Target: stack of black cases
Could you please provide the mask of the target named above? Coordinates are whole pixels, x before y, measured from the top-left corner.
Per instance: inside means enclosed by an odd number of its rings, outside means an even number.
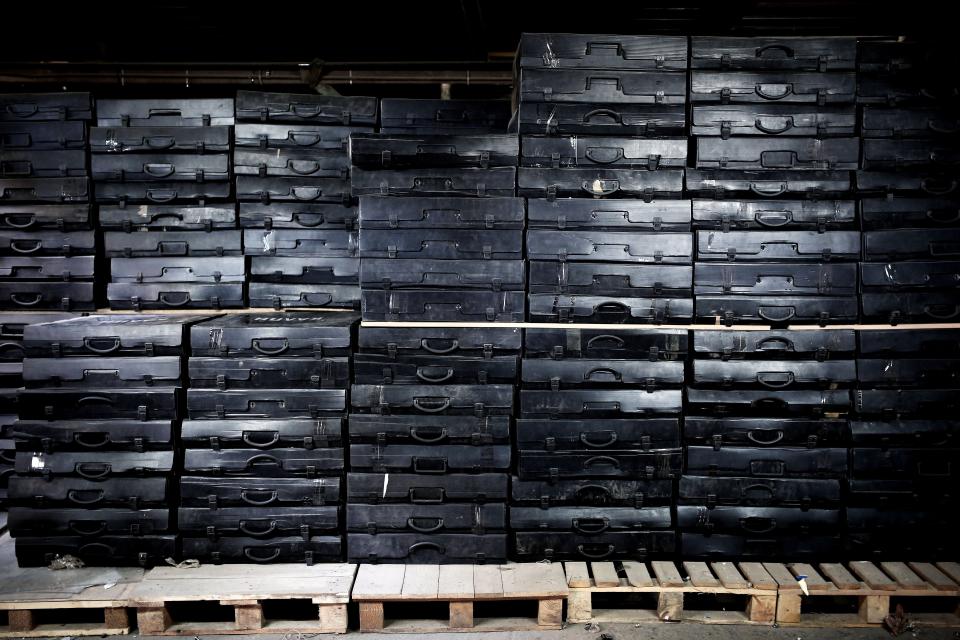
[[[185,379],[186,329],[198,316],[110,315],[82,317],[25,327],[24,389],[19,396],[19,420],[12,429],[17,448],[16,474],[9,482],[11,536],[16,537],[16,552],[20,566],[45,566],[58,556],[73,555],[89,565],[155,565],[177,556],[174,474],[182,389]]]
[[[362,310],[363,320],[501,322],[524,321],[525,266],[523,248],[524,207],[522,199],[514,198],[516,166],[520,149],[516,135],[503,134],[372,134],[351,136],[351,160],[354,164],[353,191],[360,196],[360,238]]]
[[[89,93],[0,94],[0,253],[0,309],[28,311],[45,310],[88,310],[96,308],[93,282],[96,247],[94,227],[90,204],[89,175],[86,156],[88,135],[87,124],[92,118],[92,103]]]
[[[347,483],[347,559],[358,562],[416,563],[468,563],[501,562],[507,558],[507,502],[511,454],[510,438],[521,338],[519,328],[400,327],[363,327],[359,330],[359,346],[355,361],[349,425],[350,467]]]
[[[31,324],[47,323],[75,316],[71,313],[32,313],[16,312],[4,313],[0,312],[0,509],[6,508],[8,479],[15,473],[15,443],[13,437],[13,427],[17,419],[17,403],[19,391],[23,385],[22,370],[22,363],[25,353],[23,341],[25,327]]]
[[[860,42],[857,102],[862,106],[862,168],[857,177],[865,251],[861,268],[861,294],[863,321],[888,324],[954,322],[960,317],[960,185],[960,145],[957,141],[958,123],[958,84],[951,52],[920,43],[870,41]]]
[[[419,135],[482,135],[506,132],[510,118],[510,103],[506,100],[451,100],[429,99],[383,98],[380,103],[380,132],[388,134]]]
[[[373,131],[377,119],[376,98],[240,91],[237,95],[234,166],[245,252],[250,258],[249,306],[265,308],[359,308],[359,270],[355,202],[350,193],[348,141],[351,134]]]
[[[852,38],[754,38],[694,37],[691,41],[691,131],[696,147],[696,169],[687,173],[687,189],[693,196],[693,223],[696,230],[697,257],[693,275],[697,319],[702,322],[720,321],[726,324],[762,323],[767,325],[853,323],[857,321],[857,265],[860,255],[860,239],[852,195],[852,170],[858,167],[859,140],[856,136],[855,81],[856,40]]]
[[[960,471],[957,464],[960,454],[956,416],[960,406],[960,331],[953,329],[923,330],[875,330],[859,332],[858,383],[855,419],[851,421],[852,444],[849,490],[846,512],[850,557],[904,559],[909,558],[936,559],[948,556],[955,543],[951,531],[959,501]]]
[[[836,558],[842,553],[841,481],[847,476],[848,414],[851,403],[851,390],[856,380],[856,340],[854,330],[693,331],[692,385],[688,386],[684,428],[687,465],[679,486],[677,513],[684,558]]]
[[[91,163],[104,239],[104,255],[110,259],[111,278],[106,291],[110,308],[136,311],[179,308],[232,308],[244,306],[244,264],[241,234],[236,224],[236,208],[231,197],[230,162],[233,104],[231,99],[122,99],[97,101],[97,126],[91,130]]]
[[[676,537],[671,507],[674,480],[681,470],[680,421],[684,367],[688,341],[687,330],[543,329],[527,329],[522,366],[522,384],[516,436],[518,454],[517,475],[513,482],[510,515],[515,557],[519,560],[564,560],[645,559],[669,556],[675,551]]]
[[[254,563],[339,561],[342,555],[340,494],[344,467],[343,430],[349,374],[349,359],[358,316],[348,312],[292,312],[227,315],[195,325],[191,331],[190,384],[187,402],[189,418],[183,423],[184,476],[181,482],[180,530],[183,535],[183,557],[207,563],[250,562]]]
[[[691,211],[689,201],[680,200],[688,147],[684,136],[688,57],[686,37],[522,34],[518,58],[519,111],[515,122],[521,134],[521,165],[518,176],[518,193],[528,197],[529,319],[535,322],[638,323],[689,323],[693,317]]]

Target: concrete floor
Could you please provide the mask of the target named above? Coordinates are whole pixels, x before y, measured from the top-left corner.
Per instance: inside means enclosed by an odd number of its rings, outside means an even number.
[[[630,624],[611,624],[601,625],[600,632],[587,632],[582,625],[573,625],[562,631],[541,631],[498,633],[378,634],[374,635],[352,632],[346,635],[291,635],[235,635],[218,637],[230,640],[334,640],[348,638],[355,640],[361,637],[377,640],[597,640],[601,633],[611,634],[614,640],[855,640],[890,640],[892,636],[883,629],[830,629],[776,628],[735,625],[707,625],[691,623],[644,625],[638,628]],[[898,637],[903,640],[960,640],[960,631],[953,629],[922,628],[913,632],[905,633]],[[218,636],[204,636],[203,640],[213,639]],[[156,638],[156,640],[169,640],[169,638]]]

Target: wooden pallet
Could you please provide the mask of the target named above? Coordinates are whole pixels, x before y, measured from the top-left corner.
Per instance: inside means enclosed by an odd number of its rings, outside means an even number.
[[[186,635],[276,633],[344,633],[348,630],[347,605],[356,570],[355,564],[325,564],[310,566],[295,564],[256,565],[238,564],[234,565],[206,565],[195,568],[155,568],[147,573],[130,595],[131,605],[137,607],[137,620],[140,635]],[[171,610],[176,603],[199,601],[216,603],[233,608],[233,620],[223,621],[178,620]],[[265,619],[263,608],[265,601],[309,600],[316,608],[316,617],[311,620]]]
[[[127,609],[130,591],[143,575],[143,570],[134,568],[89,568],[55,571],[45,568],[18,568],[16,561],[13,542],[7,533],[0,536],[0,612],[5,612],[6,624],[0,623],[0,638],[15,637],[67,637],[128,634],[130,630],[130,620]]]
[[[880,625],[891,611],[891,598],[901,599],[907,616],[912,622],[926,626],[960,626],[960,609],[956,608],[960,590],[960,564],[952,562],[931,563],[871,562],[851,562],[847,563],[822,563],[818,565],[819,571],[810,564],[798,563],[787,564],[767,563],[763,565],[778,582],[777,624],[816,627],[858,627]],[[829,598],[841,601],[846,599],[855,600],[858,613],[820,613],[803,611],[803,604],[815,610],[817,598]],[[918,597],[949,598],[950,613],[911,613],[909,599]],[[807,593],[803,592],[798,581],[803,575]]]
[[[693,621],[718,624],[746,623],[769,624],[774,623],[777,598],[777,582],[755,563],[742,563],[739,568],[731,562],[685,562],[680,565],[667,561],[641,562],[565,562],[567,584],[570,589],[567,616],[568,622],[586,622],[591,621],[612,622]],[[644,608],[594,609],[594,594],[657,594],[656,607]],[[685,610],[685,597],[694,594],[746,596],[743,610]]]
[[[508,631],[531,629],[561,629],[563,601],[568,592],[561,566],[535,563],[530,564],[481,565],[361,565],[351,598],[359,603],[360,631],[367,632]],[[385,603],[448,603],[449,613],[447,620],[404,619],[385,615]],[[537,618],[508,617],[497,615],[474,617],[474,605],[480,601],[537,601]]]

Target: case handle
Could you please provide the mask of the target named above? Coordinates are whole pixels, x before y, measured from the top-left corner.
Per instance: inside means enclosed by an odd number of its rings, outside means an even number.
[[[771,84],[757,83],[755,86],[755,91],[758,96],[768,100],[777,100],[785,98],[793,92],[793,88],[791,84]]]
[[[299,103],[291,103],[291,109],[294,115],[303,118],[312,118],[320,115],[321,111],[320,105],[315,105]]]
[[[253,339],[251,343],[251,348],[258,353],[268,356],[278,355],[284,352],[289,348],[289,344],[287,338],[263,338],[261,339]],[[280,346],[275,349],[272,349],[262,346],[266,343],[273,340],[280,340]]]
[[[448,466],[446,458],[428,457],[422,458],[416,457],[412,460],[414,473],[431,474],[443,474],[447,472]]]
[[[12,239],[10,242],[10,247],[12,251],[22,254],[31,254],[43,249],[43,242],[39,239]]]
[[[778,389],[787,387],[795,382],[795,377],[793,372],[761,372],[756,373],[756,379],[759,384],[765,387],[773,389]]]
[[[79,406],[84,406],[100,404],[112,405],[115,403],[109,397],[103,396],[85,396],[78,399],[76,404]]]
[[[177,197],[178,193],[176,190],[159,188],[150,188],[146,190],[145,195],[146,199],[155,203],[164,203],[172,201]]]
[[[191,303],[191,298],[189,292],[161,292],[158,297],[159,301],[166,306],[171,307],[181,307]]]
[[[765,122],[763,118],[759,117],[755,119],[755,128],[764,133],[774,135],[786,132],[791,129],[794,125],[792,117],[788,116],[780,119],[781,124],[779,126],[775,126],[776,119],[771,118]]]
[[[99,354],[108,354],[118,350],[121,346],[121,341],[120,337],[106,338],[84,337],[83,342],[84,348],[92,352]],[[101,344],[105,344],[108,346],[97,346]]]
[[[604,334],[590,338],[586,344],[587,348],[623,348],[625,345],[625,341],[616,335]],[[609,345],[604,345],[603,342],[609,342]]]
[[[451,379],[454,375],[454,370],[452,367],[448,368],[425,366],[418,366],[416,372],[417,378],[429,383],[440,383]],[[431,369],[444,371],[441,375],[437,376],[428,375],[428,373]]]
[[[584,534],[597,534],[605,531],[610,527],[608,518],[577,518],[572,520],[572,529],[577,532]]]
[[[445,348],[443,347],[433,347],[429,338],[425,338],[421,340],[421,347],[425,350],[433,354],[444,354],[453,352],[459,348],[459,342],[455,339],[449,340],[449,346]]]
[[[580,442],[584,445],[591,448],[605,448],[610,446],[617,442],[618,436],[616,432],[612,430],[607,432],[610,436],[603,442],[591,440],[589,439],[590,433],[581,432],[579,436]]]
[[[742,488],[741,493],[741,498],[748,498],[750,492],[761,492],[765,494],[765,500],[772,500],[775,494],[774,490],[769,485],[759,484],[752,484]]]
[[[92,522],[88,521],[70,521],[67,525],[68,529],[77,535],[86,536],[95,536],[100,535],[107,531],[107,523],[103,521]]]
[[[241,520],[238,524],[238,529],[243,533],[252,537],[260,537],[269,535],[278,529],[276,521],[258,520]],[[264,525],[262,526],[251,526],[255,523]]]
[[[174,174],[176,170],[174,165],[169,163],[143,163],[143,172],[148,175],[155,178],[165,178]]]
[[[622,374],[610,367],[595,367],[583,373],[583,381],[593,381],[596,373],[598,379],[605,382],[608,381],[622,382]]]
[[[612,164],[624,158],[624,152],[622,148],[616,147],[588,147],[585,151],[585,157],[597,164]]]
[[[740,529],[752,534],[762,534],[770,532],[776,529],[776,519],[772,518],[758,517],[747,517],[739,519]]]
[[[784,436],[784,432],[781,430],[772,430],[754,429],[746,432],[746,437],[752,442],[759,445],[766,446],[775,444],[781,441]],[[755,434],[765,434],[770,433],[776,434],[771,439],[762,439]]]
[[[618,460],[609,456],[595,456],[588,459],[583,463],[583,467],[586,469],[592,468],[596,466],[606,466],[617,469],[621,468]]]
[[[92,432],[88,433],[74,433],[74,442],[80,446],[93,449],[102,447],[108,445],[111,441],[109,434],[105,432],[96,433]],[[93,436],[99,436],[99,439],[92,441],[87,438]]]
[[[952,307],[949,305],[924,305],[923,312],[928,316],[937,319],[945,320],[954,318],[960,315],[960,305],[953,305]],[[943,308],[943,312],[939,310]]]
[[[787,192],[788,186],[786,182],[781,183],[774,189],[763,189],[758,183],[752,182],[749,185],[749,190],[757,195],[765,197],[775,197],[783,194]]]
[[[82,477],[89,480],[96,480],[104,478],[110,474],[112,468],[109,463],[97,463],[88,462],[84,463],[77,463],[75,466],[75,472]]]
[[[434,550],[441,554],[445,554],[445,547],[442,545],[435,542],[426,541],[422,541],[413,544],[408,547],[408,555],[412,554],[418,551],[427,550]]]
[[[793,341],[779,336],[775,336],[762,339],[755,344],[755,349],[759,351],[794,351],[795,347]]]
[[[279,547],[266,547],[262,548],[252,547],[244,547],[243,552],[245,557],[253,562],[264,563],[268,563],[279,557],[281,550]],[[268,555],[258,555],[254,552],[258,549],[272,549],[272,553]]]
[[[241,490],[240,497],[241,501],[252,506],[262,506],[270,504],[278,500],[278,492],[275,490]],[[262,500],[254,497],[259,494],[268,496]]]
[[[611,498],[611,491],[606,487],[601,485],[591,484],[583,486],[576,490],[576,497],[579,499],[587,499],[591,497],[590,494],[599,494],[607,498]]]
[[[322,193],[322,189],[315,187],[294,187],[291,191],[292,196],[297,200],[302,201],[312,201],[321,197]]]
[[[294,144],[298,146],[311,146],[315,145],[321,141],[322,137],[320,134],[306,131],[290,131],[288,134],[288,139]]]
[[[932,195],[945,195],[954,192],[957,186],[957,182],[955,179],[944,182],[942,186],[938,185],[938,179],[931,177],[921,179],[920,189],[925,192]]]
[[[588,123],[595,118],[608,118],[614,122],[619,124],[622,123],[622,117],[620,113],[612,109],[606,108],[598,108],[587,112],[583,115],[582,120],[584,123]]]
[[[756,222],[762,226],[775,228],[784,226],[793,221],[792,212],[786,211],[758,211],[754,217]]]
[[[274,445],[279,441],[280,436],[278,431],[266,432],[250,432],[244,431],[241,437],[243,442],[249,446],[256,448],[266,448]],[[266,441],[259,441],[253,436],[256,434],[270,434],[270,439]]]
[[[39,109],[38,105],[35,103],[16,103],[6,105],[6,111],[11,115],[18,118],[28,118],[38,113]]]
[[[439,442],[447,438],[447,428],[441,428],[438,432],[434,432],[436,435],[424,435],[418,427],[410,427],[409,434],[412,439],[423,444],[431,444]]]
[[[24,213],[20,214],[10,214],[2,217],[5,225],[18,229],[24,229],[32,226],[35,220],[35,215],[32,213]],[[25,222],[18,222],[21,220],[25,220]]]
[[[620,190],[620,181],[616,179],[603,179],[598,178],[591,180],[584,180],[581,184],[581,189],[587,193],[596,196],[604,196],[613,194]]]
[[[927,218],[935,222],[943,224],[948,224],[955,223],[960,220],[960,207],[956,211],[941,213],[933,210],[929,210],[925,212]]]
[[[577,552],[583,557],[593,560],[598,560],[606,558],[612,555],[615,551],[615,547],[613,544],[603,545],[593,545],[581,544],[577,546]],[[605,545],[605,550],[601,551],[599,549],[603,549]],[[592,549],[598,549],[597,551],[593,551]]]
[[[310,175],[316,173],[320,168],[319,162],[314,160],[291,160],[288,164],[289,169],[294,173],[298,175]]]
[[[175,144],[175,136],[149,136],[144,139],[146,146],[152,149],[167,149],[173,147]]]
[[[272,465],[282,467],[281,461],[275,457],[267,454],[258,454],[248,459],[246,466],[249,469],[257,465]]]
[[[322,214],[298,213],[292,214],[292,220],[301,226],[310,228],[319,226],[323,224],[325,219]]]
[[[91,505],[100,502],[103,498],[104,493],[103,490],[80,490],[72,489],[68,491],[66,496],[68,501],[74,504],[81,505]]]
[[[928,128],[936,133],[947,134],[954,134],[960,131],[960,127],[956,126],[958,121],[951,121],[953,126],[937,124],[935,120],[932,118],[928,120]]]
[[[438,531],[444,527],[444,518],[425,518],[411,517],[407,519],[407,526],[414,531],[421,533],[430,533]],[[421,522],[430,522],[433,524],[425,525],[418,524]]]
[[[771,43],[764,46],[756,48],[755,55],[758,59],[764,57],[769,52],[778,52],[783,54],[783,57],[790,58],[794,58],[794,50],[790,47],[781,43]]]
[[[444,502],[445,498],[445,489],[442,487],[411,487],[408,491],[409,501],[414,504],[440,504]]]
[[[323,307],[329,305],[333,300],[333,295],[328,293],[315,293],[305,292],[303,295],[303,300],[310,306],[314,306]]]
[[[413,406],[420,411],[427,413],[439,413],[445,410],[451,406],[452,402],[450,398],[418,398],[413,398]],[[435,403],[432,407],[431,403]]]
[[[29,307],[39,304],[42,300],[42,293],[37,293],[30,299],[24,298],[20,292],[12,292],[9,297],[13,303],[20,306]]]
[[[771,306],[767,307],[762,306],[757,308],[757,314],[762,318],[770,322],[775,323],[785,322],[795,317],[796,311],[794,307],[775,307]],[[782,311],[779,314],[774,311],[778,309]]]

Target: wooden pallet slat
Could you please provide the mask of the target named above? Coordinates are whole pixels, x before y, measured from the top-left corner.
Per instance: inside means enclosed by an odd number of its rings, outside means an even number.
[[[841,563],[821,563],[819,567],[821,571],[835,585],[837,589],[846,590],[855,590],[861,588],[861,584]]]
[[[880,562],[881,569],[891,577],[901,587],[909,589],[926,589],[931,587],[925,581],[914,573],[905,563],[899,562]]]
[[[474,594],[477,599],[491,599],[502,598],[504,592],[501,572],[498,566],[484,565],[478,565],[474,567]]]
[[[417,599],[434,600],[438,599],[439,579],[439,565],[418,565],[405,572],[401,593],[402,599],[406,600]]]
[[[683,566],[692,584],[697,587],[720,587],[720,581],[713,575],[705,562],[683,562]]]
[[[909,562],[907,566],[934,588],[940,591],[952,591],[958,589],[958,585],[946,575],[932,564],[921,562]]]
[[[620,579],[616,569],[612,562],[592,562],[590,565],[593,575],[594,584],[598,587],[617,587],[620,583]]]
[[[710,565],[722,585],[729,589],[746,589],[750,587],[750,583],[743,577],[732,562],[713,562]]]
[[[586,562],[565,562],[564,567],[568,587],[573,588],[590,587],[592,583]]]
[[[474,598],[474,567],[469,565],[439,565],[438,594],[444,594],[446,598],[470,600]]]
[[[669,561],[651,561],[651,566],[658,582],[661,587],[680,587],[684,586],[684,582],[675,564]]]
[[[896,583],[892,580],[871,562],[867,561],[855,561],[848,564],[850,571],[866,584],[869,589],[876,590],[891,591],[896,589]]]
[[[654,583],[645,564],[634,561],[624,561],[622,564],[629,585],[635,587],[651,587]]]
[[[833,584],[823,579],[812,565],[805,563],[789,563],[788,568],[798,580],[803,576],[807,589],[811,591],[830,590],[834,588]]]
[[[938,562],[935,566],[960,586],[960,563],[952,562]]]
[[[795,576],[790,572],[784,564],[780,563],[763,563],[763,567],[776,582],[780,590],[792,591],[793,590],[800,591],[800,587]]]
[[[775,590],[779,587],[776,581],[764,567],[762,563],[756,562],[740,562],[739,569],[755,589],[768,590]]]

